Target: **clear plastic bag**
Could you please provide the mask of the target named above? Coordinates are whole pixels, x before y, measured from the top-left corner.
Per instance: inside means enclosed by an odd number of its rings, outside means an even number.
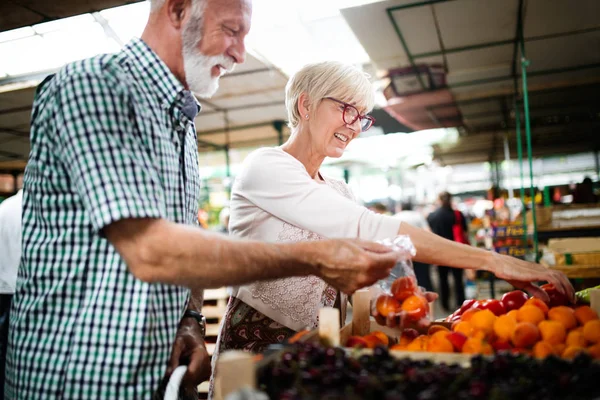
[[[385,239],[377,242],[391,248],[398,254],[398,260],[388,277],[378,282],[378,284],[385,293],[391,293],[391,287],[394,281],[398,278],[407,276],[412,278],[416,281],[416,277],[412,263],[412,259],[416,254],[416,250],[409,236],[405,235],[400,235],[393,239]]]
[[[391,239],[386,239],[378,242],[392,248],[398,255],[398,261],[388,277],[379,281],[377,285],[379,288],[375,305],[374,313],[379,321],[388,320],[398,320],[393,325],[400,323],[416,323],[430,319],[430,313],[429,304],[425,296],[425,290],[419,287],[411,260],[416,254],[416,250],[409,237],[404,234]]]

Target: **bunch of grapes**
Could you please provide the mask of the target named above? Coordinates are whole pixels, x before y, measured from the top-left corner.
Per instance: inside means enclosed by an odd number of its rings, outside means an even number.
[[[354,399],[411,400],[446,399],[488,399],[493,400],[516,399],[591,399],[600,398],[600,365],[585,354],[578,355],[572,362],[552,356],[540,361],[521,354],[499,354],[492,358],[474,357],[470,368],[426,361],[393,358],[384,347],[375,348],[372,355],[354,355],[339,348],[330,348],[308,343],[302,343],[286,349],[276,360],[272,360],[258,368],[259,387],[273,399],[292,400],[325,399],[329,400]]]

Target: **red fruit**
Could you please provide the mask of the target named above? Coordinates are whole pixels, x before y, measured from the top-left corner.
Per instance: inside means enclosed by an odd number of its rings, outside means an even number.
[[[402,337],[405,337],[411,340],[413,340],[419,336],[420,335],[418,331],[412,328],[407,328],[402,331]]]
[[[567,297],[556,289],[553,284],[549,283],[541,286],[542,289],[546,292],[550,299],[549,307],[563,306],[567,306],[572,304]]]
[[[479,307],[483,310],[489,309],[494,315],[499,316],[505,314],[506,314],[506,309],[502,302],[501,301],[492,299],[493,300],[485,300],[480,302]]]
[[[460,332],[450,332],[446,337],[452,344],[456,351],[460,352],[462,349],[467,339],[467,336]]]
[[[412,278],[407,276],[398,278],[394,281],[391,287],[391,291],[393,296],[399,301],[403,301],[415,293],[417,289],[417,285],[415,280]]]
[[[387,295],[381,295],[377,300],[376,304],[376,308],[378,312],[381,316],[386,317],[399,312],[401,305],[401,303],[397,301],[394,297]]]
[[[519,309],[530,297],[524,292],[519,290],[515,290],[507,293],[503,295],[501,301],[505,308],[505,311],[508,312],[512,310]]]
[[[512,347],[510,343],[507,341],[497,340],[492,343],[492,346],[496,352],[508,350],[512,349]]]
[[[369,348],[369,344],[363,337],[359,336],[350,336],[347,341],[346,343],[346,347],[357,348]]]

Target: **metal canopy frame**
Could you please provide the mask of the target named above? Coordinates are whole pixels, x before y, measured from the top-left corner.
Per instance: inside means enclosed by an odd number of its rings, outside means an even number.
[[[523,27],[523,16],[524,0],[519,0],[515,35],[513,39],[497,41],[447,49],[442,44],[440,30],[436,30],[440,44],[441,51],[412,54],[397,22],[393,15],[394,11],[418,7],[430,6],[455,0],[428,0],[392,7],[386,8],[386,12],[390,21],[423,90],[427,90],[417,66],[417,59],[435,56],[444,56],[444,66],[447,72],[446,55],[450,54],[479,49],[513,44],[513,58],[511,74],[507,76],[503,76],[459,82],[447,85],[448,89],[513,80],[514,88],[512,106],[515,114],[517,151],[521,181],[520,194],[523,205],[523,220],[525,235],[524,240],[527,245],[528,233],[525,212],[527,207],[525,203],[525,185],[523,167],[524,158],[523,154],[521,129],[524,125],[530,179],[529,188],[531,200],[531,209],[533,222],[532,235],[535,257],[539,260],[538,249],[538,241],[537,222],[533,176],[531,121],[527,77],[551,75],[559,73],[580,71],[590,69],[600,69],[600,63],[581,65],[569,67],[527,72],[530,61],[526,59],[525,44],[529,42],[583,34],[600,31],[600,27],[589,28],[554,34],[537,36],[525,39]],[[427,111],[450,107],[455,107],[459,104],[474,104],[479,102],[500,101],[505,128],[508,129],[508,110],[506,104],[511,95],[497,95],[426,107]],[[476,113],[444,118],[438,120],[455,120],[461,117],[468,118],[492,116],[487,113]],[[553,107],[576,106],[577,102],[572,104],[552,104],[541,107]],[[434,23],[438,26],[437,17],[433,12]],[[520,94],[518,82],[521,78],[522,89]],[[520,76],[518,64],[520,62]],[[523,121],[521,114],[522,107]],[[600,171],[600,161],[598,167]]]

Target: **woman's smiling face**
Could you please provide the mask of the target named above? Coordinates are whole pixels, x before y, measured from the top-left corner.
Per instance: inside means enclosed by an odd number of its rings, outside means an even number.
[[[309,121],[311,134],[315,143],[315,148],[325,156],[335,158],[341,157],[348,144],[361,133],[360,117],[353,124],[346,124],[343,118],[344,108],[344,104],[331,99],[326,98],[321,101]]]

